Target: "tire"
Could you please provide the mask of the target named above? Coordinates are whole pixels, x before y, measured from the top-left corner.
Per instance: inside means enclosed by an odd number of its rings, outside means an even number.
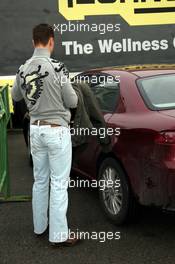
[[[103,184],[103,188],[99,181],[99,196],[102,207],[107,217],[114,223],[118,225],[124,224],[135,217],[137,212],[137,204],[133,195],[128,181],[124,171],[120,165],[115,159],[111,158],[106,158],[102,163],[99,170],[98,177],[98,182],[100,179]],[[108,182],[108,187],[107,185]]]

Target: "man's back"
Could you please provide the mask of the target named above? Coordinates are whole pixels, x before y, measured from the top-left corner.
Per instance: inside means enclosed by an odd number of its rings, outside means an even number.
[[[31,123],[33,123],[37,120],[43,120],[64,126],[67,126],[70,121],[70,112],[69,108],[73,108],[77,105],[77,100],[76,96],[68,79],[69,74],[64,64],[55,60],[50,58],[50,55],[47,49],[36,48],[32,57],[25,64],[21,66],[17,74],[16,82],[16,86],[20,87],[19,93],[23,96],[26,102],[30,115],[31,119]],[[14,94],[15,92],[15,85],[14,87]]]

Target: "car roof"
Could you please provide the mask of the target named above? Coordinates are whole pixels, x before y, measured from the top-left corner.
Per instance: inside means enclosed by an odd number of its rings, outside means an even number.
[[[117,66],[98,68],[92,69],[88,71],[85,72],[88,73],[93,73],[97,72],[110,73],[113,75],[114,75],[119,72],[127,72],[131,74],[135,75],[139,77],[145,77],[158,75],[163,74],[175,74],[175,64],[145,64],[143,65],[133,65]]]

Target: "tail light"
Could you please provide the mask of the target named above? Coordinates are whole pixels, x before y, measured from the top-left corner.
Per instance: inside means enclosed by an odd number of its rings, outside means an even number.
[[[166,132],[162,132],[157,135],[155,139],[155,143],[160,144],[175,144],[175,131],[164,131]]]

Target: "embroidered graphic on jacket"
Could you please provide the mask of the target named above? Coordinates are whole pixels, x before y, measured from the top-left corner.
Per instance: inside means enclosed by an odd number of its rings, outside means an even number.
[[[41,67],[41,65],[39,65],[38,68],[38,70],[24,76],[22,71],[20,74],[20,77],[23,79],[22,88],[25,92],[27,99],[32,103],[30,104],[35,105],[37,101],[40,97],[43,90],[43,79],[49,75],[48,71],[47,73],[46,71],[45,74],[40,73]]]
[[[52,59],[52,63],[56,65],[53,66],[56,68],[54,68],[56,72],[60,73],[58,72],[63,71],[63,74],[67,77],[69,78],[69,72],[64,64],[65,63],[60,62],[56,60]]]

